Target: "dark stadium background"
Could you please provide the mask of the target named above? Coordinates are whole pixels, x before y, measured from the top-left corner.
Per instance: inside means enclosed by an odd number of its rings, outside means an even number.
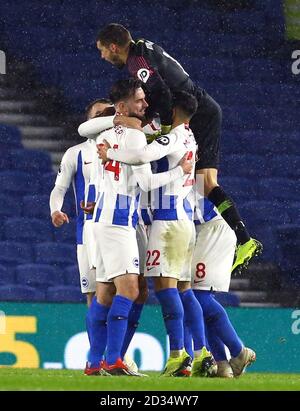
[[[84,107],[93,99],[106,96],[113,80],[125,75],[101,59],[95,45],[97,30],[110,22],[122,23],[131,31],[134,38],[143,37],[159,44],[182,64],[194,81],[209,92],[223,108],[222,159],[220,170],[220,181],[235,200],[252,235],[264,243],[264,253],[239,277],[232,278],[231,292],[218,297],[225,305],[245,307],[298,307],[300,300],[300,199],[299,188],[300,166],[300,86],[300,75],[292,72],[292,52],[300,49],[300,8],[298,0],[206,0],[126,1],[116,0],[12,1],[2,0],[0,4],[0,49],[6,54],[6,73],[0,75],[0,301],[27,302],[82,302],[76,262],[74,202],[71,191],[67,196],[64,209],[71,217],[71,223],[58,230],[51,225],[48,201],[62,154],[67,148],[82,141],[76,131],[83,118]],[[151,291],[148,304],[157,304]]]

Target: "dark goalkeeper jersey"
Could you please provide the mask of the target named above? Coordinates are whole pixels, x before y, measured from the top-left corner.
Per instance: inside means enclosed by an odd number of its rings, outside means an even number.
[[[160,113],[161,123],[167,125],[172,123],[172,93],[183,90],[192,94],[196,94],[196,88],[189,76],[179,63],[159,46],[147,40],[139,40],[131,44],[126,64],[127,69],[132,76],[137,77],[143,82],[147,101],[149,105],[147,112],[148,117],[153,117],[154,113]]]

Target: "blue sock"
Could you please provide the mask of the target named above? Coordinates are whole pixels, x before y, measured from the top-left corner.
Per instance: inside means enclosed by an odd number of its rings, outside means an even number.
[[[184,308],[184,314],[187,321],[190,327],[190,332],[191,332],[194,344],[194,350],[200,350],[206,345],[205,335],[204,320],[202,308],[195,296],[192,289],[189,289],[179,294]]]
[[[88,359],[92,367],[97,367],[102,359],[106,347],[107,339],[107,316],[110,308],[98,303],[96,297],[94,297],[86,315],[86,324],[90,345],[90,349]]]
[[[118,358],[121,358],[121,350],[123,345],[128,323],[128,318],[133,302],[127,298],[121,295],[117,295],[113,298],[113,302],[108,314],[107,325],[107,347],[106,360],[109,365],[115,364]]]
[[[133,304],[129,313],[128,322],[127,328],[121,352],[121,358],[123,359],[129,346],[131,341],[138,326],[140,317],[141,315],[144,304],[140,304],[134,303]]]
[[[216,361],[222,361],[227,360],[227,358],[225,350],[225,346],[223,342],[221,340],[215,333],[214,327],[207,326],[206,329],[207,337],[209,344],[209,349],[212,353]]]
[[[233,327],[223,306],[216,301],[212,292],[208,291],[201,291],[195,290],[194,292],[196,297],[200,303],[202,307],[205,320],[210,331],[210,333],[214,333],[228,348],[232,357],[236,357],[241,351],[243,346],[242,343]]]
[[[161,304],[163,316],[168,336],[169,334],[170,346],[170,351],[183,349],[184,345],[183,320],[184,313],[182,303],[177,288],[167,288],[169,289],[164,289],[157,292],[155,294]]]
[[[186,351],[190,356],[192,358],[194,357],[193,348],[193,342],[192,335],[190,331],[190,325],[189,325],[184,316],[184,346]]]

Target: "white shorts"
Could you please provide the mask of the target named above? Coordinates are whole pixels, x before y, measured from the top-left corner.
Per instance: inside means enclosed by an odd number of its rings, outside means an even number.
[[[138,224],[136,230],[136,235],[139,253],[139,263],[140,273],[144,273],[146,255],[148,242],[148,238],[146,228],[147,227],[143,224]]]
[[[150,277],[156,277],[158,276],[176,278],[180,281],[191,281],[191,265],[195,239],[195,231],[194,224],[188,220],[178,220],[170,221],[154,220],[151,226],[149,240],[147,250],[147,255],[145,272],[145,276]]]
[[[204,223],[197,227],[197,232],[199,227],[199,233],[197,237],[192,264],[192,288],[196,290],[207,290],[228,292],[230,283],[232,266],[234,257],[236,242],[236,236],[234,232],[222,218]]]
[[[136,237],[136,230],[130,227],[118,226],[113,226],[98,222],[99,223],[94,223],[94,233],[96,241],[97,256],[96,261],[96,280],[100,282],[109,282],[114,278],[127,273],[134,274],[139,274],[139,255]]]
[[[89,261],[88,259],[87,248],[85,244],[78,244],[77,247],[77,258],[80,276],[81,292],[84,293],[95,292],[96,290],[96,270],[94,269],[90,269]]]
[[[87,253],[89,264],[89,266],[91,269],[96,267],[96,245],[94,235],[93,226],[94,222],[91,220],[86,220],[84,224],[83,231],[83,242],[86,246]]]

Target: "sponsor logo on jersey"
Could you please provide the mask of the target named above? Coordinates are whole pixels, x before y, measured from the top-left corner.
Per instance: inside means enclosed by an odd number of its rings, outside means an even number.
[[[83,287],[86,288],[89,286],[89,282],[87,278],[85,277],[83,277],[81,281]]]
[[[142,82],[146,83],[149,78],[150,74],[150,71],[148,69],[144,68],[137,70],[137,76]]]
[[[84,160],[84,165],[87,165],[92,163],[92,161],[89,162],[85,161]]]
[[[114,130],[117,135],[121,135],[123,134],[125,130],[123,126],[122,125],[118,125],[114,127]]]
[[[133,259],[133,264],[135,267],[139,267],[139,260],[137,257]]]
[[[170,140],[169,137],[165,136],[160,136],[162,137],[158,137],[155,141],[159,143],[160,144],[165,146],[169,144]]]

